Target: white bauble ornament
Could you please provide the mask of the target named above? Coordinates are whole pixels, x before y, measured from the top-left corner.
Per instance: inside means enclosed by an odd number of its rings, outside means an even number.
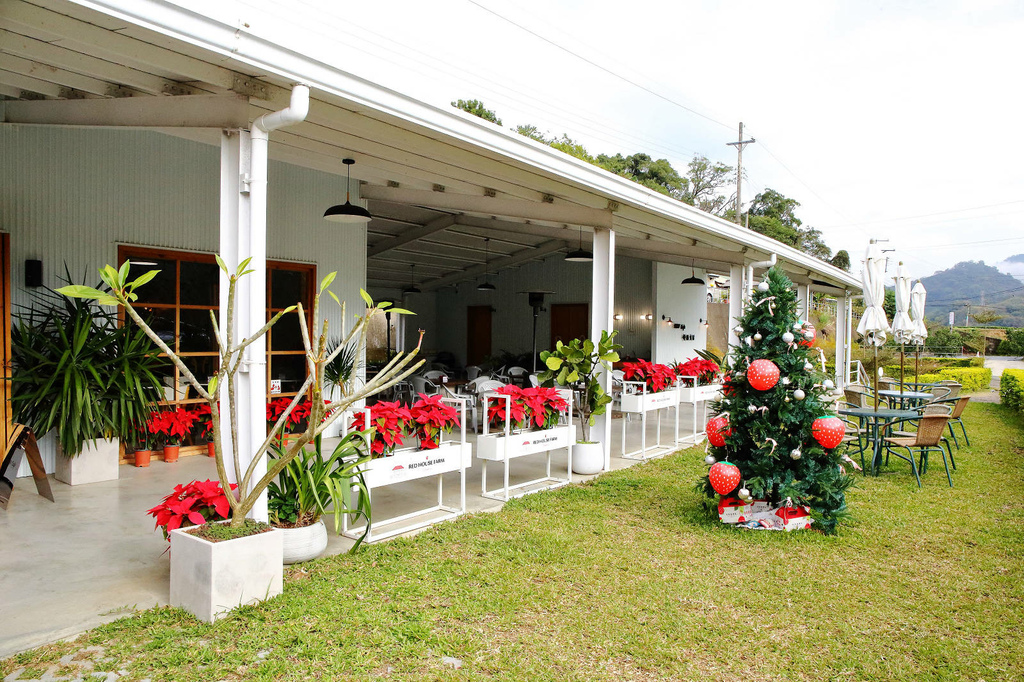
[[[796,449],[791,450],[790,455],[791,459],[795,460],[799,460],[802,456],[802,451],[798,448],[794,448]]]
[[[757,407],[755,405],[751,404],[749,405],[748,406],[748,412],[753,413],[757,411]]]
[[[826,379],[823,383],[823,387],[828,390],[829,390],[833,389],[835,385],[833,381],[828,379]]]
[[[795,340],[795,336],[790,332],[786,331],[782,336],[782,340],[787,344],[791,343]]]
[[[783,377],[780,382],[784,385],[788,385],[792,382],[791,381],[789,377]]]
[[[799,330],[803,327],[803,322],[797,321],[799,322],[794,323],[792,327],[795,330]]]
[[[807,340],[813,340],[815,337],[815,333],[812,331],[808,330],[803,333],[804,338]]]
[[[791,401],[788,395],[784,398],[784,402],[788,403],[791,402]]]
[[[805,396],[805,392],[801,389],[796,389],[793,393],[793,398],[799,401],[804,400]]]
[[[716,458],[713,455],[709,454],[705,457],[705,461],[707,465],[712,465],[716,462]]]
[[[743,333],[744,329],[740,326],[738,326],[733,329],[733,333],[737,336],[739,336]]]
[[[806,371],[812,371],[813,367],[812,363],[808,362],[805,362],[803,369]]]
[[[755,341],[759,341],[763,338],[761,334],[759,333],[755,333],[753,336],[753,337]]]
[[[763,281],[759,283],[757,287],[758,291],[763,292],[767,292],[769,289],[769,284],[765,281]]]
[[[738,495],[741,499],[746,500],[752,496],[747,488],[742,488],[738,491]]]

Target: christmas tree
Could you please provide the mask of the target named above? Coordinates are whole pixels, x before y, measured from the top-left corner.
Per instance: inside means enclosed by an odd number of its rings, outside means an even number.
[[[769,506],[807,505],[818,529],[831,534],[846,513],[845,491],[854,480],[842,468],[842,460],[851,461],[838,452],[837,444],[842,437],[842,423],[837,420],[828,397],[834,384],[814,368],[810,347],[814,337],[813,327],[797,319],[797,302],[792,283],[779,268],[772,268],[754,291],[739,325],[733,330],[740,342],[731,349],[722,399],[712,406],[718,415],[708,422],[709,451],[707,463],[728,462],[738,467],[738,481],[732,490],[723,490],[735,482],[735,470],[727,466],[715,468],[697,484],[712,501],[716,499],[716,485],[723,495],[738,495],[746,500],[765,500]]]

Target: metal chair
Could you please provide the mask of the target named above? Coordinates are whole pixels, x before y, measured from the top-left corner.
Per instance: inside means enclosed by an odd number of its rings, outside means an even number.
[[[921,480],[920,475],[926,473],[929,451],[938,450],[942,456],[949,486],[953,486],[948,462],[946,458],[946,450],[942,447],[943,435],[950,416],[938,414],[928,414],[920,417],[917,431],[912,436],[896,436],[886,437],[884,441],[887,453],[886,458],[886,464],[890,454],[910,462],[919,488],[921,487]],[[914,459],[914,450],[918,451],[920,459],[920,466],[916,465]],[[904,455],[896,450],[905,450],[908,455]]]
[[[960,425],[966,446],[970,446],[969,439],[962,418],[963,413],[970,399],[970,396],[960,396],[954,400],[952,399],[947,399],[939,402],[950,407],[948,430],[958,449],[960,448],[958,440],[953,428],[954,422]],[[956,469],[954,463],[954,470]]]
[[[870,442],[870,435],[867,428],[866,429],[862,418],[855,421],[851,418],[843,415],[838,415],[845,425],[845,429],[842,443],[848,447],[847,455],[861,454],[862,469],[866,468],[864,453],[867,449]],[[847,402],[837,402],[836,408],[857,408],[857,405]],[[857,450],[853,452],[849,451],[850,446],[855,440],[857,443]]]
[[[929,392],[931,392],[933,396],[932,400],[929,403],[940,401],[949,397],[953,390],[948,386],[944,386],[936,383],[935,385],[931,386]]]
[[[949,387],[950,392],[946,399],[950,399],[957,398],[962,387],[962,384],[953,380],[944,380],[936,383],[939,386]]]

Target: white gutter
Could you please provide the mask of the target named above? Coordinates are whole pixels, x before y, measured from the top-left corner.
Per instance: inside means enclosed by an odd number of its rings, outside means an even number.
[[[837,283],[837,288],[861,289],[861,281],[849,273],[763,235],[741,227],[517,134],[453,109],[441,109],[340,70],[332,66],[252,34],[245,29],[181,7],[166,0],[73,0],[78,4],[124,20],[293,81],[308,83],[316,88],[402,120],[428,129],[528,166],[532,172],[576,185],[605,199],[627,204],[686,226],[748,247],[765,254],[777,253],[786,262],[809,270]]]
[[[748,300],[753,293],[753,286],[754,268],[769,268],[777,264],[777,254],[771,253],[769,260],[755,262],[751,263],[746,266],[746,293]]]

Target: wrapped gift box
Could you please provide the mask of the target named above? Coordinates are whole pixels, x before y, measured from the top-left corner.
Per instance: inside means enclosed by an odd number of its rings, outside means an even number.
[[[775,515],[782,520],[784,530],[788,531],[805,529],[809,529],[813,521],[809,513],[809,509],[804,506],[795,506],[793,507],[782,507],[775,512]]]
[[[722,522],[732,524],[745,522],[750,514],[751,505],[735,497],[723,497],[719,503],[718,508],[719,517]]]

